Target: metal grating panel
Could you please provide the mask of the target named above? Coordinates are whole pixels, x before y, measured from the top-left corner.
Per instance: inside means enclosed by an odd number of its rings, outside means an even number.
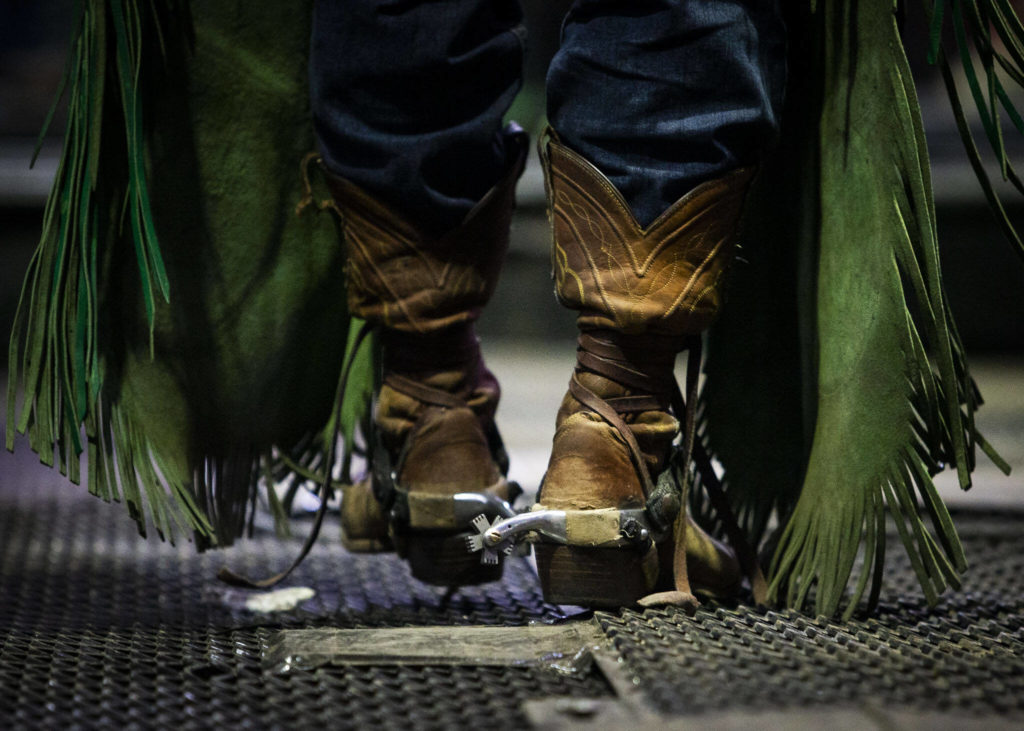
[[[245,729],[318,723],[354,728],[455,728],[495,718],[494,727],[524,726],[520,706],[528,699],[553,695],[608,695],[609,687],[596,671],[574,677],[535,667],[329,667],[280,675],[263,670],[262,655],[269,637],[284,627],[379,627],[417,625],[516,625],[557,620],[563,616],[556,607],[543,603],[529,566],[522,559],[510,563],[503,583],[459,591],[446,600],[443,591],[413,582],[405,565],[391,556],[352,556],[324,540],[288,583],[315,588],[317,596],[289,612],[265,615],[246,610],[241,592],[223,587],[214,576],[224,562],[256,575],[266,575],[294,557],[300,540],[279,541],[269,533],[230,551],[195,556],[191,547],[141,541],[120,509],[67,491],[13,492],[4,487],[0,499],[0,727],[134,726],[201,727],[224,724]]]
[[[317,596],[291,611],[266,616],[245,609],[245,593],[223,587],[214,576],[223,563],[254,575],[267,575],[292,559],[300,539],[278,540],[268,531],[236,549],[196,556],[190,547],[140,541],[120,509],[68,489],[14,490],[7,482],[0,491],[0,727],[203,727],[224,724],[247,728],[328,723],[335,727],[446,728],[485,724],[490,728],[522,728],[524,701],[551,696],[606,697],[613,691],[598,671],[570,677],[537,667],[331,666],[279,675],[266,670],[260,660],[270,637],[282,628],[460,625],[519,625],[563,619],[560,608],[544,603],[527,563],[512,560],[503,583],[457,591],[453,596],[412,581],[405,566],[390,556],[353,556],[331,542],[329,532],[289,583],[312,587]],[[739,606],[705,607],[692,618],[677,611],[598,613],[597,618],[623,660],[619,668],[637,683],[652,711],[675,716],[738,710],[861,708],[938,710],[983,717],[1024,720],[1024,515],[971,513],[958,516],[972,568],[963,592],[947,596],[935,610],[927,609],[904,559],[893,550],[885,602],[876,614],[843,625],[790,612],[761,612]]]
[[[890,708],[1024,716],[1024,515],[970,513],[957,516],[971,568],[961,593],[945,595],[935,609],[928,609],[902,551],[892,550],[882,606],[873,615],[842,624],[789,611],[756,612],[744,607],[707,607],[691,618],[676,610],[598,614],[598,621],[613,641],[631,678],[644,690],[655,711],[668,715],[730,710],[871,705]]]

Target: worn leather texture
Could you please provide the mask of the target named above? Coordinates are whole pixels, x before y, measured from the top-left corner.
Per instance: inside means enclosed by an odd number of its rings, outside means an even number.
[[[343,224],[348,257],[346,269],[348,298],[351,314],[381,327],[383,384],[378,394],[373,422],[397,472],[397,484],[405,490],[438,494],[450,494],[500,488],[505,481],[492,454],[487,436],[501,392],[496,380],[483,363],[472,325],[493,293],[507,247],[516,183],[524,168],[527,150],[526,134],[516,134],[517,153],[506,174],[469,213],[461,225],[439,237],[433,237],[399,213],[350,182],[328,174],[327,180]]]
[[[501,393],[496,380],[483,363],[472,325],[492,294],[507,247],[515,185],[524,167],[527,147],[525,135],[517,135],[518,153],[504,178],[471,210],[462,224],[439,238],[432,238],[406,218],[347,181],[328,175],[334,202],[342,217],[348,254],[348,296],[352,314],[381,326],[383,384],[378,394],[374,417],[375,426],[397,472],[397,484],[405,490],[437,494],[450,494],[500,488],[505,481],[492,454],[487,437]]]
[[[347,550],[354,552],[376,552],[389,550],[392,546],[389,534],[389,519],[374,496],[369,479],[365,479],[354,484],[341,487],[343,495],[340,508],[340,519],[343,543]]]
[[[546,507],[556,509],[641,508],[646,500],[641,481],[624,440],[617,430],[596,414],[585,409],[572,395],[567,393],[558,412],[553,447],[540,499]],[[673,440],[678,432],[678,421],[666,412],[648,411],[625,417],[643,453],[650,473],[656,475],[663,469]],[[593,392],[605,399],[629,394],[629,390],[608,379],[592,373],[580,373],[576,376]]]
[[[599,329],[631,335],[655,335],[682,342],[685,336],[705,329],[719,309],[721,279],[731,260],[738,220],[752,171],[745,168],[697,187],[670,207],[646,230],[639,226],[621,195],[600,171],[576,153],[551,138],[544,148],[550,212],[554,230],[552,258],[556,292],[562,304],[579,311],[578,324],[583,331]],[[567,393],[558,413],[555,438],[542,498],[549,507],[595,508],[633,506],[644,503],[643,485],[624,440],[614,427]],[[679,423],[664,409],[622,415],[640,446],[649,474],[656,476],[663,468]],[[637,394],[636,390],[580,366],[574,378],[603,400]],[[656,372],[650,370],[654,359],[633,365],[647,371],[652,383],[672,381],[673,360],[658,359]]]
[[[721,307],[721,280],[732,258],[738,221],[753,169],[745,168],[699,186],[671,206],[647,228],[641,228],[623,198],[606,177],[584,158],[552,139],[547,143],[549,203],[553,229],[552,268],[557,297],[565,306],[578,311],[580,328],[609,328],[628,333],[679,335],[700,333],[709,326]]]
[[[461,492],[479,492],[500,482],[502,476],[492,457],[484,429],[491,423],[500,395],[498,385],[492,374],[481,364],[478,373],[468,374],[455,370],[436,373],[419,379],[421,383],[457,396],[463,405],[444,407],[425,403],[386,384],[381,389],[375,412],[375,421],[387,447],[399,469],[398,484],[407,490],[443,494],[453,494]]]
[[[523,170],[528,146],[523,133],[517,136],[519,143],[518,155],[506,175],[470,212],[461,225],[438,238],[428,235],[402,215],[374,198],[353,183],[328,174],[328,183],[342,219],[348,252],[347,287],[349,310],[356,317],[400,331],[424,333],[439,330],[457,323],[475,320],[493,293],[499,271],[508,246],[508,231],[514,204],[515,185]]]
[[[731,261],[741,209],[753,170],[743,169],[699,186],[670,207],[647,230],[640,227],[619,192],[593,165],[552,139],[544,151],[553,236],[552,265],[557,295],[563,304],[579,312],[577,323],[582,332],[597,335],[601,343],[586,345],[582,336],[574,380],[559,409],[552,452],[539,500],[545,507],[567,509],[636,508],[646,503],[645,482],[622,433],[611,423],[582,402],[588,392],[611,406],[619,404],[619,418],[635,439],[647,473],[654,480],[665,467],[680,425],[665,408],[623,408],[624,397],[653,399],[655,404],[666,404],[673,377],[673,350],[682,348],[687,337],[702,332],[721,308],[721,281]],[[742,576],[733,551],[708,536],[689,516],[680,516],[685,526],[686,565],[675,566],[674,540],[661,545],[662,586],[687,586],[685,574],[691,573],[695,588],[725,595],[736,589]],[[672,573],[684,571],[682,583]]]

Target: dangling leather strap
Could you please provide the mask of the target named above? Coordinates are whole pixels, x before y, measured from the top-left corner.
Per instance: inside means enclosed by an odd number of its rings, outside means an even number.
[[[643,598],[638,602],[643,606],[659,606],[670,605],[682,607],[693,612],[700,604],[692,592],[688,576],[686,534],[688,529],[687,508],[689,481],[689,466],[695,444],[696,402],[702,353],[702,342],[699,335],[688,340],[688,353],[686,378],[688,401],[684,400],[674,377],[672,382],[673,396],[673,409],[680,416],[684,415],[683,436],[684,473],[680,506],[673,528],[673,573],[674,591],[659,592]]]
[[[723,488],[714,471],[710,457],[702,445],[695,444],[694,461],[701,474],[703,482],[716,513],[721,521],[728,540],[734,549],[743,572],[750,582],[752,595],[756,604],[766,606],[768,595],[768,584],[759,563],[756,551],[747,539],[734,514],[726,496]]]
[[[692,459],[702,478],[702,482],[716,513],[721,521],[728,540],[735,551],[742,570],[750,582],[754,601],[761,606],[767,602],[768,585],[757,559],[756,552],[747,539],[734,514],[712,464],[711,459],[703,445],[695,439],[695,421],[697,390],[696,375],[699,371],[700,357],[700,344],[698,340],[696,351],[691,349],[687,370],[687,396],[685,400],[676,383],[673,395],[674,409],[687,414],[686,441],[689,445],[684,464],[688,465]],[[675,556],[674,569],[678,578],[680,557]],[[686,505],[686,486],[681,504]],[[685,568],[685,551],[682,560]],[[693,379],[689,376],[692,371],[695,375]]]

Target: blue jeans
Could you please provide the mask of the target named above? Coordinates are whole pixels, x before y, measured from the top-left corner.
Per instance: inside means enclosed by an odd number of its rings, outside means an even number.
[[[774,0],[577,0],[564,21],[561,46],[547,74],[547,118],[563,142],[597,166],[623,195],[644,226],[694,186],[755,160],[776,134],[785,74],[784,29]],[[429,231],[440,233],[452,228],[505,172],[508,152],[501,120],[521,85],[524,33],[518,0],[317,0],[314,19],[310,72],[313,116],[321,151],[329,169],[380,198]]]

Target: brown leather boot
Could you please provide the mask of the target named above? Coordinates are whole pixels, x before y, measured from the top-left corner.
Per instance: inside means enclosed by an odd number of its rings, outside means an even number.
[[[464,536],[471,518],[482,512],[492,517],[512,511],[503,503],[514,498],[515,487],[506,481],[507,461],[493,418],[500,394],[496,379],[484,365],[472,325],[492,294],[507,247],[515,184],[523,170],[527,147],[526,134],[513,136],[516,151],[506,176],[477,204],[457,228],[438,238],[427,235],[398,213],[349,182],[328,175],[331,192],[342,219],[348,252],[348,299],[351,314],[379,327],[383,376],[375,407],[371,479],[346,489],[342,502],[342,521],[346,545],[353,550],[379,550],[388,547],[390,538],[409,560],[414,577],[429,583],[448,586],[479,583],[500,578],[502,564],[484,565],[464,549]]]
[[[552,264],[557,296],[563,305],[578,311],[579,338],[576,368],[558,414],[551,458],[538,499],[540,509],[566,511],[566,524],[582,523],[587,511],[638,510],[648,505],[681,429],[673,412],[675,355],[710,325],[720,306],[720,282],[732,257],[736,227],[752,171],[746,168],[699,186],[674,204],[647,228],[640,227],[622,197],[607,178],[581,156],[550,138],[542,141],[553,234]],[[735,591],[743,580],[734,553],[710,537],[686,516],[684,496],[678,518],[661,547],[649,539],[622,546],[605,537],[569,536],[568,546],[546,541],[536,544],[537,563],[545,598],[558,603],[610,607],[634,604],[660,587],[670,591],[654,600],[659,603],[695,604],[689,584],[720,596]]]

